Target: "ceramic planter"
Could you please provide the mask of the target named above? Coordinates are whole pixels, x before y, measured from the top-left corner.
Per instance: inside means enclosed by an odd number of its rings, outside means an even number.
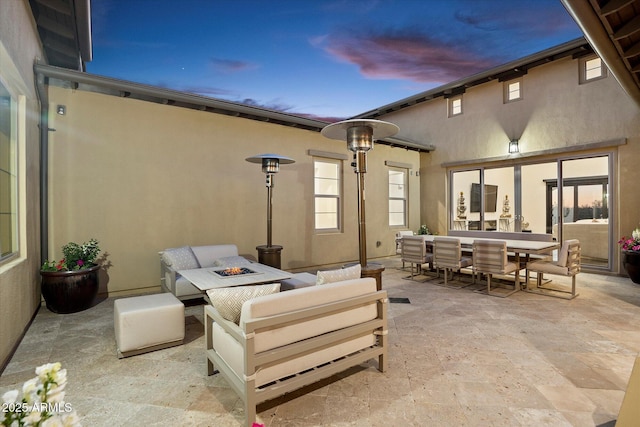
[[[56,313],[74,313],[88,309],[92,304],[98,292],[98,277],[99,265],[95,265],[91,268],[75,271],[41,271],[42,294],[46,302],[46,305],[49,310]]]

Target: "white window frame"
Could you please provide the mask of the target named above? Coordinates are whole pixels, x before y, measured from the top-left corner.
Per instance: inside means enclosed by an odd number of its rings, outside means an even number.
[[[607,77],[607,70],[605,65],[601,58],[595,55],[591,56],[587,56],[579,59],[580,80],[579,78],[580,84],[588,83],[602,79]]]
[[[523,99],[523,83],[522,78],[518,78],[503,82],[503,103],[508,103],[518,101]],[[513,87],[517,84],[517,89]]]
[[[1,119],[7,121],[4,125],[8,126],[9,134],[6,139],[6,146],[0,147],[1,157],[9,159],[4,163],[0,163],[0,181],[2,185],[0,197],[4,199],[1,204],[0,217],[4,217],[0,224],[0,263],[4,264],[7,261],[19,255],[20,248],[19,219],[19,162],[20,158],[19,141],[19,121],[23,115],[24,102],[22,97],[15,93],[14,89],[0,73],[0,83],[4,89],[2,93],[7,97],[9,104],[9,116]]]
[[[388,225],[391,227],[397,227],[406,228],[408,223],[408,170],[405,168],[393,167],[389,167],[388,170],[389,199],[388,208]],[[400,186],[396,183],[392,183],[392,174],[402,174],[402,178],[403,182],[400,189],[403,193],[402,197],[392,197],[392,186]],[[392,215],[399,212],[392,212],[391,208],[392,202],[402,201],[402,223],[392,223]]]
[[[463,103],[462,94],[454,97],[448,98],[448,117],[455,117],[463,114]]]
[[[343,161],[341,158],[323,157],[313,157],[313,164],[314,174],[313,178],[314,182],[314,230],[318,233],[332,233],[341,232],[342,230],[343,195]],[[316,175],[316,163],[323,163],[337,165],[337,173],[336,182],[337,194],[324,194],[316,192],[316,179],[325,179]],[[336,223],[334,227],[319,228],[317,217],[318,213],[317,203],[319,199],[334,199],[336,202]]]

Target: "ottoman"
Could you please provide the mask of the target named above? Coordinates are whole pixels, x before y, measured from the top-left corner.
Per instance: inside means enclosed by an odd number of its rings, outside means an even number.
[[[184,304],[171,293],[156,294],[118,299],[114,303],[114,325],[118,356],[120,358],[131,356],[182,344],[185,336]]]

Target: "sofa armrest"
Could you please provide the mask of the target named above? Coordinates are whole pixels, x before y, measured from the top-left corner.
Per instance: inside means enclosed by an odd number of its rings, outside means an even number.
[[[246,336],[240,327],[234,323],[223,318],[215,308],[211,304],[206,304],[204,310],[205,318],[210,318],[214,322],[218,324],[237,341],[242,344],[246,340]],[[207,349],[211,348],[207,343]]]
[[[160,284],[162,289],[175,295],[176,295],[176,271],[170,266],[162,259],[162,252],[160,252],[161,259],[160,260],[160,268],[161,272],[160,279]]]

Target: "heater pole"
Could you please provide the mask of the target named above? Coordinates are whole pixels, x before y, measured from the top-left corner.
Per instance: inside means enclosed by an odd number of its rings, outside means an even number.
[[[367,153],[364,151],[357,151],[356,170],[358,190],[358,204],[359,230],[359,260],[362,268],[367,267],[366,236],[366,226],[365,203],[365,178],[364,174],[366,173],[366,157]]]
[[[273,175],[268,173],[266,177],[267,197],[267,247],[272,247],[272,183]]]

